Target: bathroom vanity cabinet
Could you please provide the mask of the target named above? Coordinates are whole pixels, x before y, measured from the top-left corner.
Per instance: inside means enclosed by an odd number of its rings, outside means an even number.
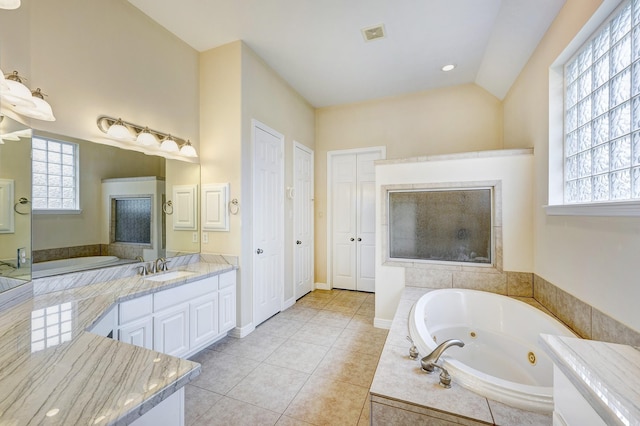
[[[117,325],[114,326],[118,340],[174,356],[185,358],[192,355],[221,338],[235,326],[236,284],[236,271],[229,271],[222,274],[206,278],[123,302],[118,305]],[[94,328],[95,333],[99,323],[102,330],[106,329],[101,320]]]

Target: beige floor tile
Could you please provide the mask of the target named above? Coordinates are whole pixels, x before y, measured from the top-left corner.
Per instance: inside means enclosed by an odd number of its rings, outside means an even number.
[[[227,397],[223,397],[210,409],[193,423],[194,426],[215,426],[219,425],[223,426],[236,425],[267,426],[275,425],[281,414]]]
[[[295,419],[284,415],[280,417],[280,418],[276,424],[276,426],[308,426],[313,424],[301,420]]]
[[[356,312],[356,315],[361,315],[373,318],[375,317],[375,306],[371,304],[365,304],[363,303],[358,309]]]
[[[293,370],[263,363],[258,366],[255,370],[248,375],[235,387],[226,396],[280,413],[283,413],[287,407],[310,376],[308,374]]]
[[[330,303],[329,300],[325,300],[315,299],[303,297],[303,298],[297,301],[296,304],[297,305],[304,307],[316,309],[322,309]]]
[[[299,321],[287,319],[278,315],[259,325],[257,329],[264,332],[271,334],[278,337],[285,338],[289,338],[299,330],[303,323]]]
[[[379,356],[375,355],[370,355],[343,349],[336,348],[332,348],[323,359],[313,373],[314,376],[321,376],[363,387],[369,388],[373,379],[378,362]]]
[[[355,329],[361,332],[373,331],[375,328],[373,324],[373,318],[363,315],[356,314],[352,318],[349,323],[346,327],[348,329]]]
[[[385,343],[388,331],[383,329],[379,329],[374,327],[374,328],[364,333],[357,329],[345,329],[335,341],[333,346],[335,347],[365,354],[379,356]]]
[[[287,409],[284,414],[290,417],[317,425],[356,425],[360,417],[363,405],[368,393],[368,389],[320,376],[312,376],[301,390]]]
[[[319,345],[330,347],[345,329],[334,327],[311,323],[305,323],[291,338],[291,339]]]
[[[249,359],[257,361],[261,361],[275,351],[286,339],[282,337],[275,336],[266,332],[258,327],[254,332],[243,338],[239,339],[232,339],[215,347],[215,350],[226,354]]]
[[[204,350],[191,358],[193,361],[201,363],[203,372],[190,383],[194,386],[224,395],[241,381],[245,377],[259,365],[252,360],[214,351]]]
[[[185,385],[185,425],[189,426],[195,422],[201,415],[207,411],[218,401],[222,398],[222,395],[191,385]]]
[[[275,318],[281,318],[299,322],[302,323],[306,322],[313,317],[319,312],[319,309],[315,309],[298,305],[297,304],[279,313]]]
[[[323,309],[337,312],[345,313],[343,314],[355,315],[359,308],[358,306],[347,306],[335,304],[328,304],[328,305],[323,308]]]
[[[371,399],[370,394],[368,394],[362,409],[358,423],[358,426],[368,426],[371,424],[370,415],[371,403]]]
[[[321,310],[318,314],[310,319],[309,322],[341,328],[345,328],[353,317],[353,315],[345,313],[338,312],[327,310]]]
[[[314,344],[297,340],[290,339],[284,343],[269,356],[264,362],[268,364],[292,369],[306,373],[311,374],[322,360],[328,351],[329,347]]]

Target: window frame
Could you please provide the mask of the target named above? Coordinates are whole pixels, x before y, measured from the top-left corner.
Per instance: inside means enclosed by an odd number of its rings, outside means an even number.
[[[628,200],[579,203],[565,203],[565,170],[564,165],[565,159],[564,144],[565,130],[564,67],[600,29],[627,0],[603,0],[602,4],[549,68],[549,131],[548,174],[548,205],[543,207],[547,215],[574,216],[640,216],[640,200],[636,199]]]
[[[80,163],[80,147],[78,143],[54,137],[50,137],[46,135],[33,133],[32,139],[39,139],[48,142],[55,142],[70,145],[72,145],[74,149],[74,162],[75,196],[76,202],[74,208],[33,208],[31,213],[39,215],[47,215],[54,214],[58,215],[81,214],[82,210],[80,207]],[[34,179],[33,160],[33,141],[32,144],[31,176],[32,180],[32,200],[35,198],[33,192]]]

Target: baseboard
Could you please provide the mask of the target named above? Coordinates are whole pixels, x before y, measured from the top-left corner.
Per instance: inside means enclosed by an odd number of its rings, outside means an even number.
[[[315,289],[320,290],[331,290],[331,287],[326,283],[315,283]]]
[[[282,312],[283,311],[294,305],[296,301],[295,297],[293,297],[289,299],[284,301],[282,308]]]
[[[384,329],[390,329],[392,324],[392,320],[378,318],[374,318],[374,327]]]
[[[251,323],[243,327],[236,327],[228,332],[229,336],[237,338],[241,338],[245,337],[255,330],[255,326]]]

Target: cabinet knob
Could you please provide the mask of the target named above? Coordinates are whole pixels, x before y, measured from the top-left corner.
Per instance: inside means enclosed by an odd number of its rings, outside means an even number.
[[[350,238],[351,243],[352,242],[356,240],[354,238]]]
[[[302,241],[298,240],[296,242],[297,246],[298,245],[302,244]]]
[[[359,237],[360,238],[357,238],[358,243],[359,242],[363,240]]]
[[[257,255],[258,254],[262,254],[263,252],[263,250],[259,248],[256,250]]]

